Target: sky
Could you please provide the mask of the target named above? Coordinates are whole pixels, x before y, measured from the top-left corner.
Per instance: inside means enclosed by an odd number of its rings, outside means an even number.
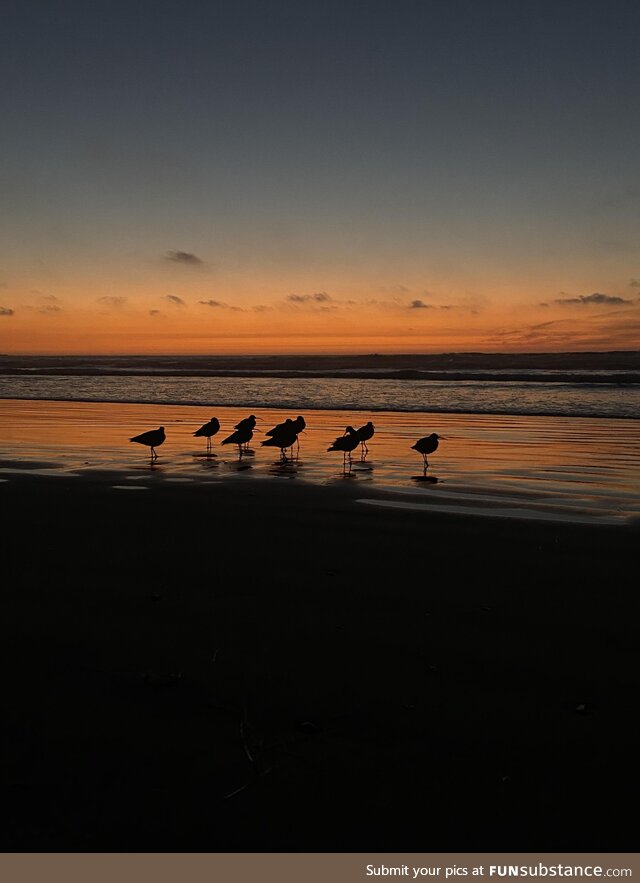
[[[0,353],[286,353],[637,350],[640,339],[640,3],[620,1],[393,0],[293,2],[122,0],[79,2],[4,0],[0,33]]]

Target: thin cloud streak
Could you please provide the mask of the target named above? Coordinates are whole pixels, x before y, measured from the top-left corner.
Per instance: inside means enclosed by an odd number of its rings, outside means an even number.
[[[164,253],[164,259],[171,262],[189,266],[201,266],[205,263],[198,256],[193,253],[186,252],[178,250],[170,250]]]
[[[325,292],[319,292],[308,295],[291,294],[287,296],[286,300],[297,304],[312,303],[326,303],[332,301],[332,298]]]
[[[554,303],[561,305],[590,305],[594,304],[601,305],[610,305],[631,304],[632,302],[621,297],[609,295],[601,293],[595,293],[588,295],[581,295],[577,297],[572,297],[555,299]]]
[[[242,308],[212,299],[207,300],[202,300],[197,302],[200,304],[211,308],[215,308],[237,312],[246,312]]]
[[[98,302],[105,305],[110,307],[117,308],[121,307],[127,302],[127,298],[122,296],[103,296],[98,298]]]

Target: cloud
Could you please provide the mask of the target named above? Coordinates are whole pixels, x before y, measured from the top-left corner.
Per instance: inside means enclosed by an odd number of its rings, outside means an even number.
[[[62,308],[54,304],[50,304],[42,307],[38,309],[38,313],[46,315],[59,313],[62,312]]]
[[[0,316],[12,316],[16,313],[13,309],[0,306]]]
[[[123,306],[126,303],[127,299],[126,297],[118,296],[103,296],[98,298],[98,302],[115,308]]]
[[[562,320],[551,320],[540,323],[533,324],[528,327],[532,330],[537,330],[551,327],[552,326],[560,324],[566,324],[571,322],[571,320],[564,319]]]
[[[55,295],[43,293],[41,290],[35,289],[31,289],[29,294],[38,295],[39,299],[45,301],[49,303],[59,303],[59,299]]]
[[[431,309],[434,308],[430,305],[425,304],[423,300],[419,299],[415,299],[410,302],[409,309]]]
[[[577,297],[563,298],[558,298],[553,302],[562,305],[588,305],[592,304],[603,305],[612,305],[629,304],[633,302],[620,297],[599,293],[594,293],[589,295],[581,295]]]
[[[168,295],[164,298],[173,304],[179,306],[186,306],[185,301],[181,298],[175,295]]]
[[[631,279],[629,283],[629,287],[636,288],[640,288],[640,280],[634,278],[632,279]]]
[[[157,309],[151,309],[153,310],[149,310],[149,315],[152,316],[156,317],[161,316],[163,315],[161,311]]]
[[[203,265],[203,261],[195,254],[181,251],[168,250],[164,255],[165,260],[185,265],[194,266]]]
[[[213,308],[227,309],[233,311],[243,311],[241,308],[227,304],[227,303],[218,301],[216,300],[210,299],[197,302],[200,304]]]
[[[256,305],[252,307],[252,310],[259,313],[273,310],[273,307],[265,305]]]
[[[312,302],[319,303],[328,303],[333,299],[325,292],[318,292],[308,295],[304,295],[292,294],[287,296],[287,300],[291,302],[300,304]]]

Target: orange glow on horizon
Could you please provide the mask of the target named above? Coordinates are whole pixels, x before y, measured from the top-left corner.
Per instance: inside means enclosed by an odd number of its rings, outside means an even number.
[[[10,354],[223,354],[404,353],[468,351],[524,352],[636,349],[640,333],[640,298],[628,292],[611,295],[562,295],[542,301],[534,292],[521,291],[513,297],[506,279],[498,279],[489,296],[477,292],[456,296],[443,288],[433,293],[422,287],[370,285],[365,295],[352,279],[333,290],[293,284],[282,293],[282,286],[251,286],[240,294],[238,285],[206,284],[200,279],[187,284],[160,287],[149,294],[148,282],[126,289],[127,294],[102,293],[124,290],[104,285],[87,297],[88,284],[73,283],[53,293],[24,289],[17,295],[3,293],[0,302],[0,352]]]

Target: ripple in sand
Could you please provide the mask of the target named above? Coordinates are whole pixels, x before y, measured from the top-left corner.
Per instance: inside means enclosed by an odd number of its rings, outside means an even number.
[[[438,503],[434,505],[430,504],[415,503],[362,498],[355,501],[362,504],[407,511],[420,511],[424,513],[431,513],[438,512],[457,515],[471,515],[494,518],[504,518],[548,522],[546,523],[561,522],[579,524],[621,525],[626,519],[613,515],[589,515],[580,513],[553,511],[542,512],[529,509],[511,508],[506,507],[498,508],[477,506],[473,507]]]

